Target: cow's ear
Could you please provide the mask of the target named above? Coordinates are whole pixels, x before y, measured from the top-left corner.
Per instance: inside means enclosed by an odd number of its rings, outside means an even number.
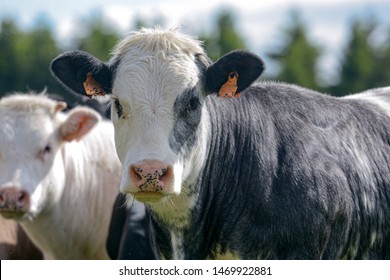
[[[112,71],[111,71],[109,66],[90,54],[79,50],[68,52],[66,52],[60,55],[51,62],[50,69],[53,75],[68,89],[76,93],[89,96],[100,95],[111,92]]]
[[[234,51],[225,55],[210,66],[208,68],[206,72],[206,92],[209,93],[219,92],[224,85],[229,87],[231,86],[236,89],[237,94],[246,88],[259,77],[264,70],[265,67],[263,61],[256,55],[252,53],[244,51]]]
[[[60,135],[63,141],[68,141],[79,140],[83,138],[101,119],[98,113],[91,109],[84,107],[77,107],[69,112],[65,121],[60,128]]]

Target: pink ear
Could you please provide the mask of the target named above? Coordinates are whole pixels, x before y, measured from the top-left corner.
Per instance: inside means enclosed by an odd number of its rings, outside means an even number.
[[[60,130],[63,141],[69,141],[76,140],[78,141],[84,137],[101,119],[99,115],[94,111],[90,109],[84,107],[80,107],[74,109],[69,112],[67,120],[63,123]]]

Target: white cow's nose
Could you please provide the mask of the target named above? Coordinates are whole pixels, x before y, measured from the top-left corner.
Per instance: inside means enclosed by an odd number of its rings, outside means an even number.
[[[159,192],[163,191],[172,184],[173,180],[173,169],[171,166],[159,161],[155,160],[145,160],[135,165],[131,165],[129,170],[131,179],[135,187],[141,192]]]
[[[7,188],[2,188],[0,191],[0,212],[26,212],[28,209],[30,201],[30,195],[25,191],[24,191],[17,187],[5,187]]]

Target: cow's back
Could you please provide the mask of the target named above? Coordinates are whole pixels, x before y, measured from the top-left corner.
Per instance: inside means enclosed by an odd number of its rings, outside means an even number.
[[[360,101],[364,103],[369,103],[373,104],[376,108],[378,111],[378,109],[383,111],[390,115],[390,87],[384,87],[380,88],[377,88],[368,90],[361,93],[355,94],[350,95],[343,97],[343,99]]]
[[[221,251],[243,244],[238,250],[243,258],[367,258],[373,255],[384,255],[376,250],[389,232],[390,210],[387,201],[390,197],[390,118],[386,112],[374,104],[361,100],[335,98],[288,85],[271,83],[263,83],[250,88],[242,93],[240,98],[231,99],[209,98],[207,102],[211,128],[209,156],[201,180],[202,188],[203,206],[215,214],[209,225],[220,229],[220,235],[215,237],[216,246],[222,246]],[[214,198],[212,204],[207,197]]]

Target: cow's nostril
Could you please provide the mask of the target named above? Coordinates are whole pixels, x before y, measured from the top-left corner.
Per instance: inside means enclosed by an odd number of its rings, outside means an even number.
[[[20,191],[17,195],[19,195],[16,198],[16,205],[21,208],[23,208],[27,206],[29,202],[29,195],[28,193],[24,191]]]
[[[22,190],[19,194],[18,201],[19,203],[23,203],[24,199],[25,201],[26,195]]]
[[[163,181],[167,181],[170,180],[173,175],[173,173],[171,172],[173,172],[171,167],[166,167],[168,168],[163,168],[160,177],[159,175],[159,180],[163,182]]]
[[[138,180],[142,180],[142,176],[138,173],[135,173],[135,175]]]
[[[143,178],[141,174],[142,174],[143,170],[139,168],[132,165],[130,168],[130,171],[131,177],[139,181],[141,181]]]

